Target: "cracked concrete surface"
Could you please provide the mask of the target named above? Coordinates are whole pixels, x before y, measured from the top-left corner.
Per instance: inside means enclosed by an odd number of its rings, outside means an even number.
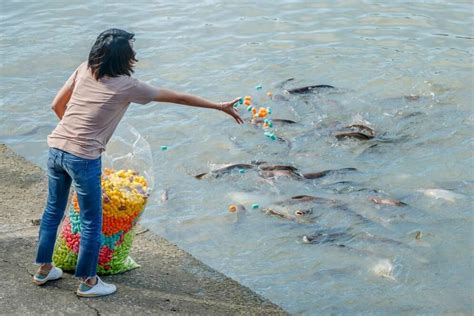
[[[107,282],[115,283],[119,289],[115,295],[101,298],[79,298],[74,294],[79,282],[70,274],[65,274],[63,278],[40,287],[32,283],[32,276],[37,268],[33,265],[38,229],[33,220],[40,217],[46,196],[46,179],[43,171],[16,154],[4,145],[0,144],[0,275],[2,282],[0,289],[0,314],[5,315],[130,315],[155,314],[178,315],[182,314],[219,315],[239,314],[252,315],[286,315],[287,313],[274,304],[231,279],[213,270],[159,236],[154,235],[145,229],[139,229],[133,247],[132,256],[142,267],[126,273],[102,278]]]

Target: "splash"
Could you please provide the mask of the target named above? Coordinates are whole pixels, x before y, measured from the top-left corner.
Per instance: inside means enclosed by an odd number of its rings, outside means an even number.
[[[371,270],[374,274],[380,277],[383,277],[391,280],[396,281],[395,277],[393,276],[393,272],[394,268],[390,260],[386,259],[382,259],[373,266]]]

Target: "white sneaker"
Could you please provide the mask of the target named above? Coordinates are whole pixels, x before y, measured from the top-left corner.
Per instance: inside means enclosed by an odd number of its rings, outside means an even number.
[[[112,294],[117,291],[116,290],[116,286],[112,284],[110,284],[103,282],[97,275],[97,283],[93,286],[91,286],[85,283],[86,282],[81,282],[78,289],[76,293],[78,296],[85,297],[96,297],[108,295]]]
[[[43,276],[39,274],[38,273],[33,276],[33,282],[38,285],[42,285],[49,281],[60,279],[62,277],[63,271],[59,268],[53,266],[49,272],[47,276]]]

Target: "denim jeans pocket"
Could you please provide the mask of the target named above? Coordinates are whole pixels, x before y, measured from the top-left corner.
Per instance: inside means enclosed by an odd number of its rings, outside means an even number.
[[[47,168],[49,169],[53,169],[55,166],[55,157],[51,154],[49,154],[47,162]]]
[[[55,148],[50,148],[48,153],[47,168],[51,170],[55,169],[56,170],[62,168],[59,166],[58,168],[58,162],[60,165],[60,151]]]

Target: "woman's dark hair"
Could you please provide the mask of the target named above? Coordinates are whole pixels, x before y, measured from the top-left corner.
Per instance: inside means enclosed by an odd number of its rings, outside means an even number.
[[[96,80],[98,80],[104,76],[115,77],[122,75],[130,76],[134,72],[133,69],[134,63],[138,61],[135,57],[135,53],[131,46],[130,41],[134,39],[134,34],[118,29],[110,29],[101,33],[97,38],[89,53],[88,64],[88,68],[91,69],[93,75]]]

